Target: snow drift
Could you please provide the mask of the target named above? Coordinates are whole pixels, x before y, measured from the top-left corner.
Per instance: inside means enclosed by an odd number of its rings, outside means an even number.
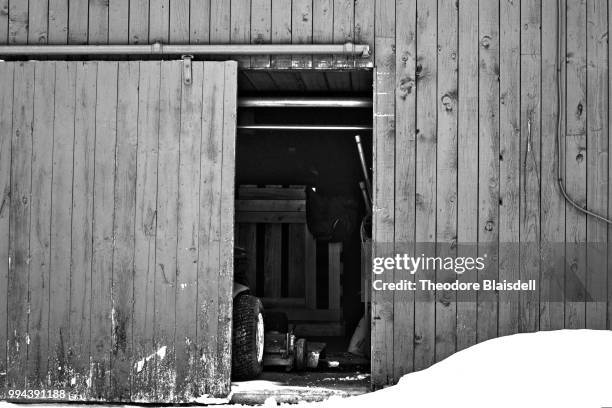
[[[353,398],[328,400],[321,406],[346,407],[378,407],[382,408],[399,407],[442,407],[446,408],[465,407],[538,407],[550,407],[595,408],[612,407],[612,331],[580,330],[561,330],[511,335],[487,341],[457,353],[425,370],[403,376],[396,386]]]

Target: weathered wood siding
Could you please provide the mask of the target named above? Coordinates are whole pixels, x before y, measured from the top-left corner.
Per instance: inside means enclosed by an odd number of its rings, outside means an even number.
[[[193,62],[193,84],[184,85],[182,61],[146,62],[43,62],[0,62],[0,136],[2,196],[0,234],[2,263],[0,286],[3,302],[1,317],[3,350],[1,354],[2,390],[47,389],[65,390],[64,399],[135,401],[190,401],[201,395],[225,396],[229,392],[231,329],[235,127],[237,70],[235,62]]]
[[[609,105],[609,4],[604,0],[565,0],[562,9],[562,72],[556,71],[556,0],[298,0],[109,0],[0,0],[0,42],[13,44],[190,42],[195,43],[321,43],[364,42],[373,46],[375,67],[375,236],[378,254],[422,250],[414,244],[438,242],[441,249],[466,255],[488,252],[494,257],[491,267],[483,274],[465,273],[460,280],[475,281],[491,276],[509,279],[536,277],[541,285],[538,297],[515,294],[455,301],[455,294],[433,293],[416,299],[408,293],[374,293],[373,340],[373,381],[376,387],[396,380],[404,373],[423,368],[456,351],[492,337],[524,331],[570,327],[612,328],[612,261],[606,267],[593,268],[592,256],[574,243],[601,243],[606,260],[611,252],[610,228],[580,214],[561,199],[556,184],[555,138],[559,108],[566,115],[561,127],[567,134],[562,143],[565,180],[570,194],[583,204],[604,213],[612,214]],[[138,284],[137,294],[113,286],[113,300],[123,305],[134,303],[140,317],[123,335],[149,337],[157,325],[173,323],[154,319],[158,312],[151,297],[162,294],[146,276],[157,268],[149,262],[155,256],[186,262],[173,249],[152,247],[153,239],[177,236],[181,243],[199,204],[191,184],[180,182],[178,191],[191,199],[170,216],[178,221],[178,228],[164,226],[159,235],[143,229],[153,218],[145,212],[153,194],[165,197],[174,192],[141,176],[155,158],[166,169],[176,170],[168,140],[159,140],[159,151],[134,144],[135,133],[144,130],[141,115],[149,114],[157,96],[144,97],[144,92],[172,96],[171,89],[160,88],[159,78],[124,63],[117,74],[100,70],[98,78],[119,76],[119,99],[124,106],[116,114],[140,119],[110,133],[116,141],[90,139],[91,126],[98,118],[75,123],[74,153],[64,149],[70,135],[59,134],[55,143],[62,160],[73,159],[73,208],[63,207],[57,216],[102,220],[88,227],[73,226],[73,265],[91,257],[94,261],[73,284],[72,292],[89,282],[108,287],[119,278],[95,273],[107,263],[117,268],[136,268],[135,275],[123,278],[122,285]],[[16,297],[8,313],[0,313],[0,324],[21,332],[38,317],[23,315],[28,287],[21,278],[35,262],[47,257],[40,279],[50,278],[49,265],[64,265],[67,260],[50,255],[45,241],[32,241],[31,229],[49,222],[51,214],[45,204],[27,200],[37,176],[67,166],[63,162],[49,162],[50,145],[32,144],[31,133],[38,133],[32,105],[11,103],[12,98],[25,101],[33,92],[32,66],[4,64],[0,76],[0,194],[0,290]],[[351,61],[330,56],[303,57],[279,56],[240,58],[241,65],[253,68],[324,68],[352,66]],[[570,292],[572,303],[553,296],[550,284],[560,273],[552,261],[561,244],[572,261],[568,269],[597,301]],[[91,181],[93,172],[117,177],[114,204],[104,196],[96,201],[108,207],[94,210],[75,188],[102,196],[107,189],[104,180]],[[127,341],[109,358],[125,370],[113,387],[129,388],[123,378],[130,378],[129,354],[147,344]],[[208,177],[209,168],[187,154],[192,148],[181,145],[180,177]],[[54,81],[77,79],[76,89],[64,90],[87,100],[91,91],[79,90],[79,78],[91,74],[91,68],[77,66],[77,71],[62,71]],[[119,146],[114,169],[90,158],[90,151],[106,155],[109,142]],[[56,324],[78,321],[96,328],[96,314],[82,318],[71,305],[68,320],[58,314]],[[40,346],[41,356],[53,355],[58,337],[29,339]],[[47,196],[67,190],[64,179],[34,187]],[[23,370],[27,361],[23,347],[18,354],[8,353],[9,366]],[[184,120],[190,116],[183,111],[181,132],[198,135],[203,124]],[[108,249],[104,239],[112,227],[117,241],[112,261],[104,259]],[[90,105],[78,102],[55,111],[67,115],[75,109],[92,116]],[[98,305],[102,293],[78,291],[79,301]],[[564,88],[562,104],[557,108],[555,84],[559,74]],[[104,351],[112,337],[103,326],[97,340]],[[194,306],[177,297],[174,312],[190,311]],[[216,288],[189,288],[191,296],[206,296]],[[176,339],[194,328],[177,320]],[[135,382],[151,392],[151,380],[142,374]],[[205,265],[184,275],[204,278]],[[191,378],[189,367],[180,365],[180,378]],[[137,185],[124,185],[124,174],[137,178]],[[214,333],[217,321],[199,321]],[[133,94],[134,79],[139,79],[141,97]],[[188,108],[198,110],[199,99],[194,95]],[[54,280],[54,293],[69,293]],[[0,353],[0,373],[6,365],[7,355]],[[114,98],[107,88],[96,98]],[[93,246],[74,239],[91,236]],[[203,371],[212,377],[215,369],[211,364]],[[56,234],[69,231],[60,223]],[[36,333],[46,336],[42,322]],[[213,336],[206,347],[217,347]],[[129,257],[135,248],[138,262]],[[8,134],[24,136],[9,141]],[[29,283],[40,286],[47,283],[41,280]],[[53,298],[62,311],[66,305]],[[65,255],[69,247],[57,247]]]
[[[611,329],[611,227],[578,212],[562,199],[557,185],[556,135],[559,110],[565,115],[561,127],[565,186],[578,203],[606,215],[612,210],[609,112],[609,3],[599,0],[565,0],[561,10],[561,70],[556,69],[557,2],[553,0],[457,1],[377,0],[375,5],[374,178],[375,191],[374,250],[378,256],[400,251],[419,254],[428,250],[437,254],[489,255],[485,271],[460,275],[459,281],[536,279],[537,292],[476,294],[436,293],[413,294],[382,292],[373,294],[372,380],[375,388],[397,381],[403,373],[424,368],[457,351],[491,338],[521,332],[567,328]],[[381,278],[389,282],[408,277],[397,273]],[[557,105],[557,77],[562,83],[561,104]],[[419,271],[416,279],[435,277]],[[447,278],[448,274],[437,274],[438,282]],[[565,253],[565,263],[558,260]]]

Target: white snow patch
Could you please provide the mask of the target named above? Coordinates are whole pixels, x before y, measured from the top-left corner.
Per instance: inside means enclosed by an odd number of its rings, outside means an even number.
[[[610,368],[612,364],[612,331],[584,330],[561,330],[520,334],[489,340],[457,353],[425,370],[403,376],[397,385],[369,394],[338,400],[321,402],[319,406],[348,407],[352,408],[377,406],[396,407],[412,406],[417,407],[484,407],[549,407],[588,408],[612,407],[612,388],[610,384]]]
[[[224,405],[229,403],[230,401],[230,397],[226,398],[219,398],[211,397],[207,394],[205,394],[193,400],[192,402],[197,404],[212,405]]]
[[[338,377],[327,377],[322,380],[324,381],[356,381],[363,380],[371,376],[369,375],[371,374],[358,374],[354,376]]]
[[[159,349],[158,350],[156,353],[159,358],[163,360],[165,358],[166,354],[167,346],[164,346]]]
[[[147,362],[158,356],[160,360],[164,359],[166,355],[167,346],[163,346],[155,352],[147,356],[135,363],[134,368],[135,369],[137,373],[141,372]]]
[[[265,380],[251,380],[247,381],[243,381],[232,383],[232,392],[237,392],[258,391],[263,389],[268,390],[276,390],[287,389],[288,387],[278,382],[271,381]]]

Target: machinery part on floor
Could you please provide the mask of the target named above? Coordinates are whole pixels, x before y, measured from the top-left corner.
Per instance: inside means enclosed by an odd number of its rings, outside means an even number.
[[[320,359],[325,357],[325,353],[326,343],[320,342],[308,342],[307,346],[306,363],[306,368],[314,369],[318,367]]]
[[[237,380],[249,380],[258,377],[261,373],[263,368],[264,354],[264,331],[263,306],[260,300],[254,296],[243,292],[234,299],[233,310],[232,362],[232,377]]]
[[[263,362],[265,366],[276,366],[285,367],[286,371],[290,371],[294,368],[295,362],[295,348],[296,338],[293,332],[286,332],[282,333],[275,331],[266,331],[265,336],[264,357]]]
[[[26,56],[30,58],[36,56],[57,56],[76,55],[83,56],[106,55],[115,55],[178,56],[187,54],[196,56],[213,55],[311,55],[323,54],[355,56],[362,58],[366,58],[370,56],[369,44],[355,44],[348,42],[344,44],[216,44],[212,45],[206,44],[164,44],[157,42],[152,44],[112,45],[16,45],[0,46],[0,56]]]
[[[363,97],[274,97],[240,97],[238,100],[238,107],[241,108],[372,108],[372,99]]]
[[[296,340],[295,346],[294,363],[295,367],[298,371],[302,371],[305,367],[306,361],[306,340],[302,338]]]
[[[294,333],[294,327],[287,324],[287,317],[285,313],[281,312],[273,312],[265,314],[266,326],[263,361],[263,365],[270,366],[284,367],[287,372],[295,369],[302,371],[307,365],[307,341],[303,338],[297,338]],[[326,344],[323,343],[323,349]]]
[[[557,45],[555,62],[557,75],[556,77],[557,91],[557,139],[557,180],[560,191],[566,201],[580,212],[608,224],[612,224],[612,219],[589,210],[585,207],[583,207],[572,198],[565,189],[561,165],[562,151],[561,145],[562,139],[562,105],[561,101],[563,93],[560,76],[561,72],[561,63],[560,59],[562,54],[561,29],[562,20],[560,11],[563,6],[562,1],[558,0],[557,3],[556,15],[557,19],[556,34]]]

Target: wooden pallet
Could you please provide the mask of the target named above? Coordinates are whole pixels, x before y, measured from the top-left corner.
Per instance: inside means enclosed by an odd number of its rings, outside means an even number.
[[[301,336],[319,336],[324,335],[339,336],[344,334],[341,306],[342,243],[329,243],[324,253],[317,253],[317,242],[308,229],[306,223],[306,203],[304,186],[293,186],[289,187],[271,186],[262,187],[242,185],[238,189],[236,204],[236,243],[246,250],[249,260],[247,273],[252,291],[261,296],[266,310],[282,311],[287,314],[289,321],[299,328]],[[321,265],[325,263],[327,287],[325,301],[321,301],[321,295],[318,290],[326,285],[317,285],[317,276],[320,281],[323,272],[317,270],[317,264]],[[263,263],[257,268],[257,256],[262,257],[263,251]],[[263,282],[263,288],[257,288],[257,282]],[[283,242],[287,249],[283,254]],[[327,256],[327,260],[321,260],[321,256]]]

